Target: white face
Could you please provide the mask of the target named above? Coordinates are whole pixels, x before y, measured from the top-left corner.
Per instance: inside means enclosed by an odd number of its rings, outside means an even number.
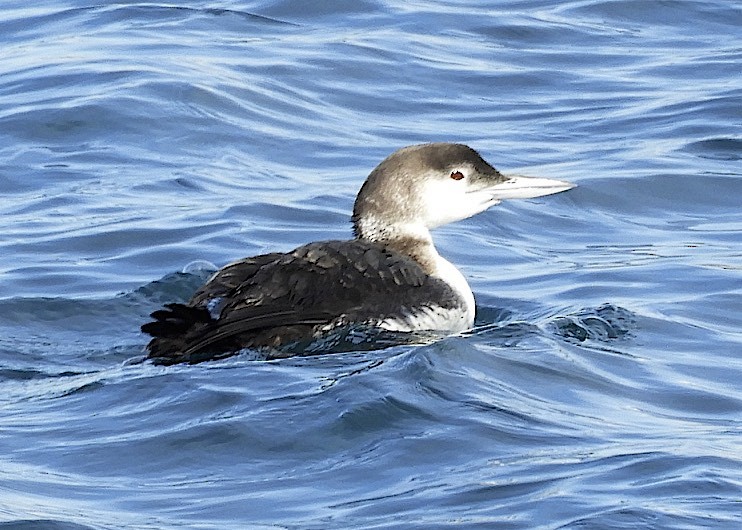
[[[429,229],[470,217],[484,211],[505,199],[518,198],[533,198],[556,193],[570,189],[574,186],[567,182],[550,179],[515,176],[504,176],[506,180],[498,182],[476,173],[474,167],[467,165],[460,165],[442,174],[438,171],[425,180],[425,189],[420,193],[424,204],[425,224]]]
[[[467,165],[463,165],[441,174],[437,172],[425,181],[425,190],[421,193],[425,210],[425,224],[430,229],[473,216],[499,203],[499,199],[490,192],[488,187],[479,188],[473,184],[475,171],[473,167]]]

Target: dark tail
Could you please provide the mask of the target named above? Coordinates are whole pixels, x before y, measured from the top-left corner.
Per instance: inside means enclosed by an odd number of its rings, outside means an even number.
[[[183,355],[195,338],[199,337],[209,330],[216,323],[206,309],[177,303],[165,304],[165,308],[154,312],[150,315],[154,320],[141,326],[141,330],[153,337],[147,346],[149,358],[157,364],[173,364],[183,362],[198,362],[206,359],[197,359]]]

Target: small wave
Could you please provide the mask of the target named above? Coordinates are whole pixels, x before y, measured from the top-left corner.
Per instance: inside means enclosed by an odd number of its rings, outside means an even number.
[[[596,308],[583,309],[566,315],[557,317],[551,322],[551,326],[556,334],[569,339],[575,339],[581,342],[588,340],[604,341],[622,338],[629,334],[636,325],[636,320],[633,313],[624,308],[607,303]]]
[[[734,161],[742,159],[742,139],[728,138],[712,138],[689,143],[683,149],[702,158],[719,160]]]
[[[91,527],[65,521],[46,519],[35,519],[31,520],[18,520],[14,521],[0,522],[0,529],[3,530],[95,530]]]
[[[167,274],[161,278],[148,283],[129,293],[122,295],[127,299],[133,301],[145,301],[151,304],[160,304],[168,302],[186,302],[193,294],[213,273],[215,269],[197,264],[202,262],[193,262],[184,268],[183,272],[176,272]]]

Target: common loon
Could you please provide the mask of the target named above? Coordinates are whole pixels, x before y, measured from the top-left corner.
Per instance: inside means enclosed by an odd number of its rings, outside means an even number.
[[[433,331],[456,333],[473,327],[475,308],[474,296],[461,271],[437,253],[429,230],[480,213],[504,199],[537,197],[569,190],[573,185],[563,181],[501,174],[468,145],[449,143],[431,143],[405,147],[391,154],[372,171],[358,193],[352,215],[354,239],[310,243],[287,253],[269,253],[233,262],[215,273],[193,296],[187,304],[172,303],[151,314],[154,321],[143,325],[141,330],[153,337],[148,345],[148,357],[158,364],[193,363],[226,357],[244,348],[265,349],[267,359],[289,355],[281,347],[320,337],[337,327],[357,325],[398,332]]]

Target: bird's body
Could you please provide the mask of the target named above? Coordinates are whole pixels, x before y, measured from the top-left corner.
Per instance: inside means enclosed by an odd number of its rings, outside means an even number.
[[[474,297],[463,275],[436,252],[429,229],[482,212],[504,198],[533,197],[568,190],[572,185],[560,181],[503,176],[483,160],[475,151],[461,144],[426,144],[402,149],[389,156],[369,175],[356,200],[353,216],[355,240],[308,243],[291,252],[266,254],[237,261],[222,268],[185,304],[171,304],[152,314],[154,320],[141,328],[153,337],[148,346],[149,357],[160,363],[195,362],[228,356],[244,348],[268,348],[269,357],[283,356],[282,347],[320,336],[341,326],[362,325],[396,332],[425,331],[456,332],[470,328],[474,320]]]

